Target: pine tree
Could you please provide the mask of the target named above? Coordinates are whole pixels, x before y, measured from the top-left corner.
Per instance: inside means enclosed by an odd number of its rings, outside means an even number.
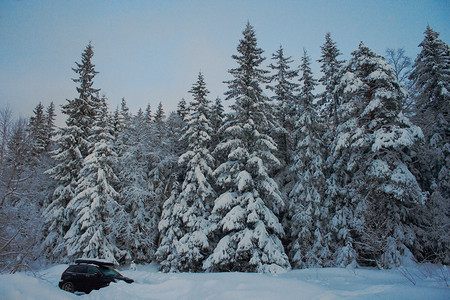
[[[77,67],[72,70],[80,76],[73,82],[79,83],[79,87],[77,87],[78,97],[68,101],[68,103],[62,106],[62,112],[67,115],[66,126],[59,129],[56,141],[58,147],[54,152],[54,158],[56,162],[56,166],[48,170],[47,174],[58,183],[53,195],[51,202],[44,212],[46,234],[44,245],[48,259],[67,261],[67,257],[63,238],[72,223],[74,217],[70,212],[66,210],[67,204],[74,198],[81,167],[82,169],[84,159],[88,154],[88,150],[90,145],[89,138],[99,104],[98,94],[99,90],[93,88],[93,79],[97,73],[92,62],[93,52],[93,48],[90,43],[82,54],[81,63],[76,63]]]
[[[338,56],[342,54],[338,49],[336,43],[331,38],[331,34],[327,33],[325,37],[325,42],[323,46],[321,46],[321,58],[317,61],[321,63],[321,70],[323,75],[318,81],[325,87],[325,91],[320,95],[321,99],[321,103],[324,107],[325,111],[325,118],[329,120],[334,127],[339,124],[337,113],[338,105],[339,107],[338,99],[335,95],[334,91],[339,80],[338,75],[343,63],[343,61],[338,60]]]
[[[226,82],[229,89],[226,93],[227,99],[236,100],[232,107],[234,114],[225,126],[225,141],[218,145],[218,150],[226,153],[227,161],[219,166],[213,173],[221,190],[220,196],[215,200],[211,219],[217,228],[218,243],[213,252],[204,263],[204,268],[215,271],[250,271],[267,272],[290,267],[280,239],[284,232],[277,215],[284,204],[278,186],[270,175],[272,168],[280,166],[279,160],[272,154],[278,149],[268,132],[273,126],[273,116],[269,100],[263,93],[261,85],[267,83],[266,71],[259,68],[264,59],[262,55],[263,51],[258,46],[252,25],[247,24],[237,49],[240,54],[231,56],[238,62],[238,67],[229,71],[234,79]]]
[[[324,165],[324,150],[325,146],[322,138],[324,131],[324,127],[319,117],[317,106],[314,102],[315,98],[313,91],[317,83],[312,75],[310,59],[305,50],[300,69],[302,73],[301,82],[301,91],[299,97],[302,109],[298,113],[295,136],[298,141],[295,150],[294,162],[291,169],[295,174],[296,178],[295,184],[289,195],[289,207],[287,214],[290,220],[289,224],[291,239],[289,247],[290,251],[290,257],[293,267],[324,267],[332,256],[328,247],[328,234],[326,226],[328,215],[328,204],[324,197],[325,184]]]
[[[329,193],[333,205],[330,210],[332,216],[329,226],[337,244],[332,245],[334,252],[334,263],[339,266],[357,263],[375,265],[381,268],[388,268],[399,264],[402,256],[410,255],[415,242],[417,229],[414,221],[418,217],[413,213],[420,209],[424,200],[422,191],[414,175],[414,170],[411,161],[416,160],[417,149],[422,137],[422,131],[412,124],[401,112],[402,101],[405,96],[396,78],[392,68],[378,55],[361,43],[343,70],[342,79],[337,89],[342,101],[338,111],[339,118],[342,122],[336,129],[337,134],[332,143],[330,162],[334,170],[328,185],[338,185],[333,194]]]
[[[422,162],[421,173],[421,184],[430,195],[423,221],[426,228],[425,233],[422,237],[423,255],[435,261],[448,263],[450,259],[449,250],[449,219],[450,177],[450,144],[449,140],[450,132],[450,51],[449,46],[439,38],[439,33],[427,26],[424,39],[419,45],[422,49],[416,59],[409,77],[414,83],[413,96],[416,106],[414,120],[422,129],[425,137],[425,149]]]

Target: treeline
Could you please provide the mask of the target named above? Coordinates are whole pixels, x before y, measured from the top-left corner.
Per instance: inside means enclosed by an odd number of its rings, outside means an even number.
[[[450,50],[437,33],[427,26],[420,52],[413,64],[402,50],[388,50],[384,59],[361,42],[348,61],[341,60],[339,48],[328,33],[320,50],[321,78],[316,78],[311,70],[311,60],[305,49],[299,68],[292,67],[294,61],[279,47],[268,64],[258,44],[253,27],[248,23],[233,58],[237,65],[231,69],[224,100],[232,100],[229,113],[225,113],[221,99],[210,100],[204,76],[200,74],[190,90],[192,101],[180,100],[177,111],[166,115],[161,102],[154,113],[149,106],[132,115],[124,98],[116,111],[110,111],[106,99],[94,85],[93,46],[88,44],[75,68],[78,97],[67,101],[61,110],[66,117],[66,126],[54,129],[55,106],[38,104],[31,119],[14,121],[7,107],[0,112],[0,215],[0,256],[2,271],[15,271],[44,256],[50,262],[67,262],[79,257],[105,258],[122,264],[158,261],[163,271],[230,271],[275,272],[281,269],[364,265],[388,268],[400,265],[403,258],[449,264],[449,258],[450,116]],[[320,83],[324,92],[314,93]]]

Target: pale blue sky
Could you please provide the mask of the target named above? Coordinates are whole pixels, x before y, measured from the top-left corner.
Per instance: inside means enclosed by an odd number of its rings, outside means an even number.
[[[58,108],[68,99],[76,96],[76,84],[70,80],[77,75],[70,69],[80,60],[82,51],[91,40],[94,47],[94,63],[98,72],[95,83],[109,99],[110,108],[114,110],[124,96],[134,113],[140,107],[145,108],[148,102],[155,109],[161,100],[167,112],[174,109],[181,98],[190,99],[188,91],[196,80],[199,70],[204,73],[211,100],[218,96],[222,96],[227,87],[221,82],[231,78],[227,70],[236,66],[230,55],[236,54],[236,48],[247,20],[254,26],[260,47],[265,51],[265,66],[270,63],[271,54],[283,45],[286,54],[294,57],[296,66],[300,64],[300,59],[304,46],[314,61],[315,78],[321,76],[317,62],[326,32],[331,32],[333,38],[346,59],[361,41],[382,56],[388,47],[393,48],[404,47],[407,55],[414,59],[420,49],[416,46],[423,40],[423,33],[427,24],[440,33],[441,39],[448,43],[450,39],[450,2],[426,0],[418,1],[383,1],[379,0],[337,1],[271,1],[267,0],[239,1],[201,1],[73,0],[46,1],[40,0],[0,0],[0,108],[8,105],[16,115],[28,117],[39,101],[46,106],[53,100]]]

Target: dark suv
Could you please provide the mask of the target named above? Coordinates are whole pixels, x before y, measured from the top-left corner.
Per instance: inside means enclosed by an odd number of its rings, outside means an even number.
[[[69,266],[61,275],[61,280],[59,283],[59,287],[64,290],[70,292],[80,291],[81,292],[89,293],[94,289],[99,289],[108,286],[111,282],[115,282],[118,280],[122,280],[128,283],[134,282],[134,280],[123,276],[120,273],[113,269],[114,264],[112,263],[101,260],[89,259],[77,259],[74,264]]]

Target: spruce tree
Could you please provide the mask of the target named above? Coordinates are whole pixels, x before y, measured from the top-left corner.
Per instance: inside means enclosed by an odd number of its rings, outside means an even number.
[[[200,72],[197,81],[189,92],[193,94],[193,99],[190,103],[188,113],[185,118],[187,124],[183,139],[187,140],[188,146],[187,151],[180,158],[178,163],[186,169],[181,191],[177,198],[168,200],[173,205],[178,205],[177,215],[162,213],[167,218],[175,218],[180,220],[176,222],[162,219],[162,223],[173,223],[180,228],[172,230],[182,233],[172,241],[173,245],[169,248],[175,248],[179,256],[175,262],[165,261],[163,265],[171,265],[173,269],[181,271],[203,271],[202,263],[210,249],[209,241],[207,237],[209,226],[208,219],[215,193],[212,186],[213,158],[209,151],[211,140],[212,129],[210,123],[210,102],[206,97],[209,92],[206,88],[203,76]],[[175,209],[169,205],[164,205],[165,209],[171,211]],[[175,258],[172,254],[165,259]],[[165,241],[170,242],[170,237],[166,237]]]
[[[328,215],[328,204],[324,197],[325,183],[324,166],[325,146],[322,138],[324,131],[324,127],[319,115],[313,92],[317,83],[312,75],[310,59],[305,50],[300,69],[302,73],[299,98],[302,108],[298,113],[295,133],[297,142],[291,170],[295,175],[295,184],[289,194],[289,206],[287,213],[289,221],[290,235],[289,254],[293,267],[318,267],[325,266],[332,256],[328,247],[329,237],[326,226]]]
[[[270,64],[269,66],[274,73],[270,78],[270,82],[271,84],[266,87],[276,94],[271,98],[276,101],[277,109],[277,119],[280,124],[280,132],[276,133],[276,140],[279,151],[278,157],[287,165],[291,165],[291,154],[295,146],[295,142],[292,138],[294,129],[295,118],[298,108],[298,98],[295,94],[298,92],[299,84],[293,81],[298,77],[298,70],[291,70],[290,64],[294,61],[289,57],[285,57],[284,50],[281,45],[280,47],[272,56],[274,63]]]
[[[179,116],[180,116],[183,121],[188,113],[187,104],[184,98],[182,98],[179,102],[177,106],[177,112]]]
[[[204,268],[215,271],[249,271],[268,272],[290,267],[281,242],[284,232],[277,215],[284,204],[278,186],[270,175],[273,168],[279,167],[280,163],[273,153],[278,149],[269,134],[274,125],[272,109],[268,98],[264,95],[261,85],[267,83],[266,71],[259,68],[263,61],[262,50],[258,48],[255,33],[251,25],[247,24],[237,48],[239,54],[231,56],[238,63],[238,67],[228,71],[235,78],[226,82],[229,89],[226,93],[226,99],[235,101],[231,107],[234,113],[225,126],[225,140],[218,145],[217,149],[227,154],[227,161],[223,163],[214,171],[221,193],[214,203],[211,220],[217,228],[214,235],[218,237],[218,243],[213,252],[204,263]]]
[[[358,263],[387,268],[399,265],[402,257],[410,255],[415,243],[417,228],[417,212],[421,207],[425,198],[414,175],[415,171],[411,162],[417,159],[417,149],[423,136],[421,130],[410,122],[401,112],[402,102],[405,95],[396,78],[392,68],[382,57],[377,55],[361,42],[358,49],[352,52],[352,57],[342,71],[341,81],[337,88],[341,103],[338,112],[341,123],[336,130],[336,136],[331,145],[331,154],[330,161],[333,171],[328,185],[335,185],[335,189],[328,189],[332,204],[330,211],[332,217],[329,225],[335,243],[331,245],[334,252],[334,263],[339,266]]]
[[[120,244],[125,248],[129,250],[133,261],[142,263],[152,261],[156,247],[158,237],[159,205],[156,194],[149,189],[149,172],[152,159],[152,149],[150,132],[151,124],[147,124],[148,116],[146,113],[145,116],[137,114],[136,116],[132,116],[130,122],[120,134],[119,139],[122,149],[118,158],[118,167],[119,171],[118,176],[120,180],[120,200],[127,214],[127,220],[117,220],[122,223]]]
[[[98,98],[98,89],[93,88],[93,80],[97,73],[92,62],[93,52],[93,48],[90,43],[82,54],[81,63],[76,63],[77,68],[72,70],[80,76],[72,80],[80,85],[77,87],[78,97],[67,101],[68,103],[62,106],[62,112],[67,115],[66,126],[59,129],[58,136],[56,140],[57,146],[53,156],[56,162],[55,166],[47,171],[48,175],[58,183],[53,195],[51,202],[44,212],[46,235],[44,242],[44,246],[48,257],[52,260],[58,260],[67,261],[68,259],[63,239],[73,221],[74,217],[66,208],[68,203],[72,200],[75,195],[80,172],[85,158],[88,154],[88,150],[90,145],[89,141],[92,131],[91,131],[100,101]]]
[[[422,185],[430,195],[423,222],[426,229],[420,240],[423,247],[423,257],[438,262],[448,263],[450,259],[449,250],[449,214],[450,182],[450,93],[450,50],[448,45],[439,38],[439,33],[427,26],[424,39],[419,45],[422,49],[415,60],[412,71],[409,77],[414,82],[413,97],[415,104],[415,113],[413,120],[422,128],[425,138],[425,149],[420,170],[422,175],[421,180]]]
[[[150,104],[148,104],[146,108],[145,115],[145,122],[148,124],[150,124],[152,120],[152,113]]]
[[[327,33],[325,37],[325,42],[321,48],[321,58],[317,61],[321,63],[321,70],[323,75],[318,81],[325,87],[325,91],[320,95],[321,103],[324,107],[325,118],[335,127],[339,124],[337,113],[338,105],[338,99],[335,95],[334,91],[339,80],[338,75],[342,66],[343,61],[338,60],[338,56],[342,54],[338,49],[336,43],[331,38],[331,34]]]
[[[35,108],[33,112],[34,114],[30,119],[28,126],[29,135],[31,140],[32,146],[32,154],[37,157],[44,153],[49,143],[48,138],[50,134],[47,131],[46,117],[44,112],[44,108],[41,102]]]
[[[88,154],[84,160],[73,199],[67,204],[67,210],[73,212],[75,217],[68,231],[64,237],[67,253],[70,258],[84,257],[93,258],[103,258],[115,262],[125,259],[130,259],[129,253],[125,250],[119,249],[116,244],[116,238],[120,232],[120,222],[112,222],[114,216],[125,216],[123,208],[119,203],[119,194],[116,190],[118,179],[113,169],[116,154],[113,147],[113,138],[108,120],[107,106],[104,97],[98,106],[92,127],[92,133],[89,137],[89,145]]]
[[[46,145],[44,150],[49,151],[53,142],[52,140],[55,135],[55,126],[54,122],[56,117],[55,106],[53,102],[51,102],[49,106],[47,108],[45,118],[46,119],[45,124],[47,136],[46,139],[47,144]]]

